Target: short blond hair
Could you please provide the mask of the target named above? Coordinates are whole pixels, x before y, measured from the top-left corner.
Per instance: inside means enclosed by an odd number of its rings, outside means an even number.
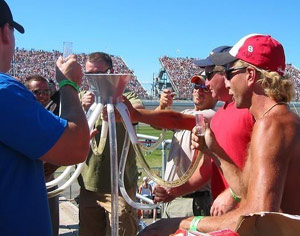
[[[268,71],[263,69],[261,69],[249,63],[245,62],[241,60],[237,60],[234,64],[234,65],[239,66],[249,66],[255,68],[259,73],[260,78],[256,81],[263,87],[265,94],[269,97],[273,99],[277,102],[290,102],[295,96],[295,90],[294,83],[291,78],[288,74],[286,74],[282,76],[276,72],[272,71]]]

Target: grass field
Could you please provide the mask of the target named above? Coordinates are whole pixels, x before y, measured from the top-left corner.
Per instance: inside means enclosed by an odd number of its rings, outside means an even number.
[[[160,175],[161,174],[160,172],[162,165],[162,155],[161,148],[160,146],[157,150],[150,152],[144,152],[144,155],[146,160],[148,164],[155,172],[156,173]],[[158,137],[160,135],[161,131],[162,130],[157,130],[147,125],[141,124],[136,128],[136,132],[139,134],[154,136]],[[173,135],[173,132],[171,131],[167,131],[165,140],[166,139],[171,139]],[[139,167],[139,171],[142,172],[141,176],[145,176],[144,170],[141,167],[140,163],[137,160],[137,166]],[[140,180],[139,183],[141,182]]]

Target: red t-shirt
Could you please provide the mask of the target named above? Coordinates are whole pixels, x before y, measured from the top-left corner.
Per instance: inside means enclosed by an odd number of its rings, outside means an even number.
[[[218,110],[212,119],[210,126],[215,135],[217,141],[221,147],[222,147],[238,168],[242,169],[245,163],[248,149],[248,145],[251,137],[251,134],[254,123],[254,119],[248,109],[237,109],[234,104],[234,102],[225,105]],[[211,190],[214,199],[222,192],[229,186],[221,172],[213,162],[212,168]]]

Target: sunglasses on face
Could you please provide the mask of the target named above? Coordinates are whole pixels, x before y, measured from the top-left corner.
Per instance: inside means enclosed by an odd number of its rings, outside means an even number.
[[[213,77],[215,73],[224,73],[224,71],[217,70],[215,71],[205,71],[206,77],[206,78],[209,82]]]
[[[108,70],[103,71],[89,72],[85,72],[85,74],[112,74],[113,70],[109,68],[106,69]]]
[[[209,89],[207,88],[205,84],[194,84],[194,88],[195,90],[202,89],[202,91],[206,93],[207,92],[209,92]]]
[[[31,90],[32,93],[36,96],[38,96],[42,94],[46,95],[50,95],[50,90],[49,89],[43,90],[39,89],[37,90]]]
[[[236,68],[232,67],[234,68],[229,68],[225,70],[227,80],[231,80],[233,77],[232,72],[237,71],[241,71],[239,72],[234,74],[236,74],[241,73],[243,69],[244,70],[248,67],[234,67]]]

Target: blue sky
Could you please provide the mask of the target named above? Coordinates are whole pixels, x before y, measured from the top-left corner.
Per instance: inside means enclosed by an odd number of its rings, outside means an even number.
[[[73,53],[89,53],[95,51],[102,51],[122,57],[128,65],[135,73],[142,84],[148,89],[153,77],[160,70],[158,58],[165,55],[173,57],[197,57],[204,58],[214,48],[221,45],[232,45],[242,37],[250,33],[258,33],[269,34],[282,43],[285,49],[287,63],[293,63],[296,67],[300,68],[300,1],[292,0],[279,1],[275,0],[254,0],[250,1],[232,0],[221,1],[185,0],[111,0],[107,1],[97,0],[84,1],[80,0],[7,0],[16,21],[24,26],[26,33],[22,35],[16,32],[16,46],[27,49],[62,50],[63,42],[68,41],[73,42]]]

